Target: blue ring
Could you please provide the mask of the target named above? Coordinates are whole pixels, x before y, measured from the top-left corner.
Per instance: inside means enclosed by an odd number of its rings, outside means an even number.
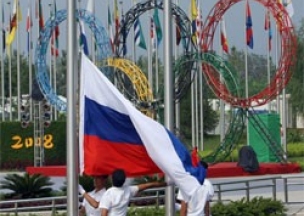
[[[46,21],[44,29],[40,33],[40,37],[38,41],[36,50],[35,51],[35,66],[36,78],[40,88],[47,101],[52,105],[55,106],[58,111],[66,111],[66,102],[59,98],[50,85],[50,81],[47,68],[46,59],[46,55],[48,48],[49,42],[51,37],[52,31],[58,25],[67,18],[67,10],[61,10],[57,12],[55,17]],[[76,18],[82,21],[89,26],[90,30],[94,33],[96,44],[98,48],[97,55],[99,60],[106,59],[112,56],[112,50],[109,37],[106,30],[101,23],[93,14],[85,10],[81,9],[75,11]]]

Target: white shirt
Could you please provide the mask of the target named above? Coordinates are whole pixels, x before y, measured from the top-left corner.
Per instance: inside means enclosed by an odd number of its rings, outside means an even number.
[[[212,183],[207,179],[205,179],[203,185],[197,189],[197,190],[190,200],[187,204],[187,216],[204,216],[204,208],[207,201],[211,201],[214,195],[214,189]],[[177,197],[178,200],[183,200],[183,195],[182,191],[179,190]]]
[[[92,207],[86,199],[85,198],[81,206],[84,206],[86,211],[86,215],[89,216],[101,216],[101,209]],[[107,189],[103,189],[96,192],[95,190],[88,193],[90,196],[98,202],[100,202],[101,199],[104,194],[105,194],[106,190]]]
[[[138,186],[124,186],[120,188],[116,187],[112,187],[108,189],[102,198],[99,204],[99,209],[103,208],[108,209],[108,216],[125,216],[127,213],[128,206],[130,199],[136,195],[138,191]]]

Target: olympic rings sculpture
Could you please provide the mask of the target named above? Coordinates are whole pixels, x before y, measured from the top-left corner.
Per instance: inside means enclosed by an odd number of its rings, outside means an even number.
[[[295,64],[295,58],[297,42],[292,22],[283,5],[274,0],[255,0],[263,5],[272,15],[276,21],[278,26],[280,26],[281,42],[281,46],[282,54],[279,62],[279,66],[274,77],[269,85],[264,88],[261,92],[248,98],[240,98],[232,94],[228,91],[223,92],[219,87],[223,85],[221,82],[216,70],[203,62],[203,69],[205,77],[210,80],[209,85],[217,96],[234,106],[241,107],[251,107],[263,105],[277,96],[286,86],[292,75],[292,71],[291,69]],[[242,1],[243,0],[219,0],[215,5],[208,15],[208,19],[203,27],[203,47],[205,52],[212,49],[213,43],[213,39],[217,26],[223,15],[231,6]]]
[[[58,111],[66,111],[66,102],[59,98],[54,91],[50,85],[49,77],[47,72],[46,55],[49,42],[53,31],[57,25],[58,25],[67,18],[67,10],[61,10],[56,13],[55,17],[48,20],[45,25],[44,29],[40,32],[39,43],[36,49],[35,57],[36,77],[40,88],[45,97],[50,103],[51,105],[55,106]],[[82,21],[89,26],[89,27],[94,34],[97,47],[98,47],[98,55],[100,59],[106,59],[112,56],[112,50],[109,38],[106,30],[98,19],[91,13],[85,10],[76,10],[76,18]]]

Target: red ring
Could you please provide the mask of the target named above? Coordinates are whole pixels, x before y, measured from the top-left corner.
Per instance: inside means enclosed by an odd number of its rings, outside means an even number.
[[[217,80],[211,68],[205,63],[203,63],[204,70],[204,75],[210,80],[209,85],[217,96],[234,106],[243,107],[249,107],[260,106],[275,98],[286,86],[292,75],[292,68],[295,64],[295,60],[297,43],[294,29],[290,18],[283,5],[277,2],[277,0],[254,0],[260,3],[267,9],[268,9],[276,21],[278,26],[280,26],[281,44],[281,56],[277,70],[269,85],[268,85],[260,92],[247,98],[240,98],[230,93],[226,87],[224,92],[218,91],[218,82],[212,82],[212,80]],[[213,50],[213,38],[219,22],[226,11],[233,5],[242,1],[243,0],[219,0],[210,12],[203,29],[203,47],[204,51]],[[220,84],[224,85],[226,84],[222,83]]]

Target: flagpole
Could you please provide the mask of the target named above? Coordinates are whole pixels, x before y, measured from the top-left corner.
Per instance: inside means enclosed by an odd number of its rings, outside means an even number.
[[[76,4],[76,0],[69,0],[67,6],[68,6],[67,13],[67,27],[68,33],[67,35],[69,39],[67,42],[67,96],[67,123],[66,127],[67,133],[67,216],[73,216],[78,215],[78,202],[79,204],[77,187],[78,183],[78,165],[77,161],[78,153],[78,147],[74,144],[77,143],[76,136],[76,113],[75,109],[76,105],[75,94],[75,89],[74,87],[77,82],[75,82],[75,77],[78,77],[78,69],[77,65],[78,61],[76,37],[76,23],[75,16]]]
[[[269,12],[267,8],[266,11],[266,15],[265,19],[267,23],[264,24],[267,25],[267,31],[269,32],[265,32],[267,33],[267,39],[268,43],[266,44],[268,44],[267,49],[267,74],[268,82],[268,86],[270,86],[270,81],[271,83],[270,77],[271,79],[270,72],[270,50],[271,46],[270,45],[269,36],[270,26],[270,21]],[[272,101],[268,102],[268,113],[271,113],[271,102]],[[269,89],[269,98],[270,96],[270,87]],[[267,21],[266,19],[267,16]]]
[[[176,131],[176,136],[180,138],[181,129],[180,122],[180,102],[178,99],[175,103],[175,126],[177,130]],[[175,57],[175,61],[177,61],[178,57],[178,52],[177,39],[176,34],[174,38],[175,44],[175,55],[174,55]],[[179,3],[179,0],[175,0],[175,3],[178,7]],[[178,81],[176,77],[176,82]]]
[[[56,28],[55,26],[53,33],[53,46],[54,44],[53,51],[53,60],[52,58],[53,64],[53,89],[55,94],[57,94],[57,75],[56,77],[57,69],[56,65],[57,55],[57,50],[59,53],[59,47],[57,47],[57,35]],[[53,0],[53,5],[52,9],[54,18],[56,17],[56,0]],[[57,120],[57,111],[56,104],[53,110],[54,110],[54,120]]]
[[[1,97],[2,115],[2,121],[5,121],[5,95],[4,90],[5,92],[4,79],[4,55],[5,55],[3,51],[5,45],[2,43],[5,43],[2,38],[1,49]],[[4,25],[4,19],[3,21],[4,14],[1,14],[2,19],[1,22],[1,33],[2,35],[5,28]],[[4,13],[3,7],[3,3],[2,0],[0,0],[1,8],[1,13]],[[3,37],[3,35],[0,36]]]
[[[173,119],[173,107],[174,109],[173,102],[173,82],[172,77],[173,79],[172,68],[172,31],[171,24],[172,26],[171,5],[171,0],[165,0],[164,3],[164,55],[165,53],[164,60],[164,81],[165,85],[164,94],[165,92],[164,99],[165,108],[164,112],[165,120],[165,126],[172,132],[174,128]],[[173,216],[175,212],[175,200],[174,196],[175,196],[174,186],[167,186],[165,192],[166,216]],[[169,180],[169,176],[166,176],[166,179]]]
[[[49,51],[50,56],[49,57],[49,83],[51,87],[53,83],[53,75],[52,77],[53,73],[52,62],[52,58],[54,51],[54,42],[53,38],[54,32],[54,28],[51,33],[51,43]],[[47,4],[49,5],[50,15],[51,19],[53,19],[52,15],[53,17],[52,3]],[[53,112],[52,112],[53,110],[51,105],[50,109],[51,117],[52,120],[53,116]],[[53,53],[52,51],[53,48]]]
[[[9,45],[7,49],[8,50],[9,62],[9,98],[10,114],[10,121],[12,121],[12,116],[13,118],[12,113],[12,69],[11,62],[12,64],[11,59],[11,45]],[[10,2],[7,2],[7,3],[9,7],[9,11],[11,11]],[[11,15],[10,18],[9,23],[11,20]]]
[[[249,93],[248,92],[248,47],[247,43],[246,26],[245,29],[245,47],[246,45],[245,52],[245,96],[248,100]],[[249,118],[248,120],[249,114],[247,110],[246,126],[247,138],[247,145],[250,145],[249,140]],[[247,5],[244,7],[246,7],[245,11],[246,15],[245,16],[247,20]],[[248,4],[248,0],[247,1],[246,3]]]
[[[136,50],[135,46],[136,46],[135,40],[133,40],[133,61],[136,65]],[[133,34],[132,38],[136,39],[135,38],[135,30],[133,25],[133,32],[132,30]],[[133,7],[136,3],[136,0],[133,0]],[[131,1],[131,6],[132,4],[132,0]]]
[[[17,16],[16,24],[17,28],[17,99],[18,121],[22,120],[21,119],[21,108],[20,104],[21,98],[20,79],[20,58],[19,41],[19,18],[20,20],[19,13],[19,0],[17,2],[17,8],[16,12]]]
[[[150,85],[152,89],[153,92],[152,71],[152,66],[153,50],[153,38],[152,39],[150,34],[150,38],[148,45],[148,80]],[[153,19],[150,12],[148,13],[150,18],[149,20],[148,18],[149,25],[147,26],[150,26],[149,30],[149,33],[151,33],[150,31],[155,31],[152,29],[151,28],[151,19]],[[155,36],[153,35],[154,38]],[[153,33],[154,34],[154,32]]]
[[[220,99],[220,142],[222,143],[223,139],[224,141],[225,133],[225,107],[224,100]],[[221,21],[225,18],[222,18],[220,23],[219,40],[219,44],[221,44],[221,29],[224,27],[220,26],[225,24]],[[221,73],[220,76],[221,90],[223,90],[222,87],[223,84],[221,83],[224,83],[223,76]],[[219,54],[221,56],[223,56],[223,52],[222,49],[223,49],[220,45]]]
[[[29,35],[29,51],[28,55],[29,73],[29,95],[31,95],[32,91],[32,82],[33,78],[32,69],[32,15],[31,11],[32,9],[31,0],[29,0],[29,11],[30,9],[29,13],[30,18]],[[30,121],[34,120],[33,119],[33,112],[32,99],[30,99],[30,104],[29,108],[30,112]]]

